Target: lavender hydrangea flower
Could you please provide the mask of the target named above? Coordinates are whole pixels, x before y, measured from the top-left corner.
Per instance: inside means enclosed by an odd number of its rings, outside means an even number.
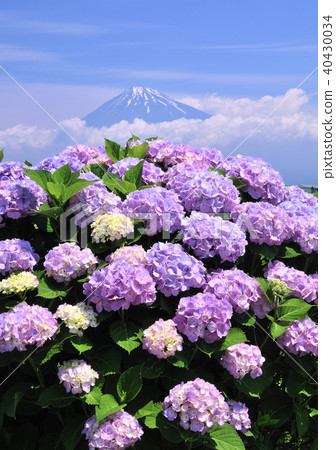
[[[267,163],[259,158],[255,158],[248,156],[238,155],[236,156],[227,158],[220,168],[223,169],[228,177],[237,177],[247,185],[240,190],[248,193],[252,198],[276,204],[283,200],[286,191],[284,182],[280,174]]]
[[[0,292],[4,294],[20,294],[24,293],[27,289],[33,289],[37,287],[39,283],[38,278],[33,273],[25,271],[16,273],[12,273],[8,278],[3,279],[0,283]]]
[[[47,194],[32,180],[28,178],[15,181],[8,180],[6,181],[0,181],[0,214],[12,219],[20,219],[36,213],[32,210],[38,210],[42,203],[47,200]]]
[[[95,156],[88,161],[87,164],[105,164],[109,166],[113,164],[113,163],[110,159],[106,153],[105,148],[105,144],[101,145],[100,145],[96,148],[97,152],[97,156]]]
[[[318,199],[312,194],[306,192],[298,186],[294,185],[292,186],[286,186],[285,189],[285,195],[283,201],[298,202],[300,202],[307,205],[317,207],[318,203]]]
[[[205,282],[205,268],[202,262],[197,260],[195,257],[189,255],[185,252],[180,244],[164,243],[160,242],[155,244],[147,253],[147,267],[157,285],[157,289],[166,296],[176,295],[193,287],[198,288],[202,287]]]
[[[104,214],[100,216],[91,224],[92,230],[91,236],[92,236],[94,242],[104,242],[118,240],[125,237],[134,232],[134,226],[132,220],[127,216],[119,212],[115,212],[110,214]]]
[[[266,297],[264,294],[261,298],[250,304],[251,308],[256,316],[260,319],[261,319],[265,318],[268,313],[273,310],[273,306]]]
[[[181,220],[184,216],[183,207],[176,193],[173,192],[158,186],[154,186],[154,187],[131,192],[123,203],[123,212],[136,220],[144,220],[146,223],[146,231],[147,235],[151,236],[163,230],[169,232],[175,232],[181,227]]]
[[[311,280],[313,280],[314,285],[314,289],[316,292],[316,298],[314,299],[314,303],[317,304],[318,304],[318,273],[314,273],[316,274],[310,274],[309,276]]]
[[[11,351],[15,348],[20,351],[25,351],[27,345],[35,345],[39,347],[43,346],[46,341],[54,336],[58,329],[58,325],[51,312],[46,308],[36,305],[29,305],[25,302],[21,302],[10,311],[0,314],[0,353],[4,352]]]
[[[251,428],[251,422],[249,416],[248,409],[245,404],[241,402],[237,402],[233,400],[228,400],[227,403],[229,407],[229,417],[230,415],[229,421],[230,425],[235,429],[244,433]]]
[[[193,160],[187,160],[173,166],[166,172],[164,174],[162,181],[166,185],[167,189],[170,189],[178,193],[184,184],[188,181],[194,178],[196,172],[207,170],[210,166],[206,163],[201,163],[197,161]]]
[[[60,383],[63,383],[66,390],[66,392],[72,392],[72,394],[79,394],[83,392],[90,393],[91,387],[95,385],[95,380],[99,378],[99,374],[88,364],[83,360],[72,360],[65,362],[59,367],[58,372],[58,376]]]
[[[220,364],[230,372],[233,377],[237,379],[242,379],[246,374],[250,373],[251,378],[255,378],[262,375],[262,371],[261,367],[265,360],[258,346],[245,344],[244,342],[239,344],[236,344],[226,349],[224,354],[221,358]]]
[[[183,429],[195,432],[199,432],[203,435],[217,423],[222,425],[229,420],[229,408],[223,396],[214,385],[197,377],[194,381],[183,382],[170,389],[169,394],[164,400],[162,404],[163,410],[163,415],[170,421],[174,421],[178,416],[179,420],[179,424]]]
[[[181,186],[178,194],[184,206],[187,211],[198,211],[210,213],[232,212],[230,211],[241,202],[239,192],[234,185],[232,180],[221,175],[217,172],[213,171],[204,170],[195,173],[193,178]]]
[[[28,270],[32,271],[34,266],[37,264],[40,258],[34,251],[34,250],[29,242],[24,240],[15,238],[16,239],[9,239],[0,241],[0,275],[10,274],[10,273],[24,270]]]
[[[112,263],[116,261],[122,262],[126,262],[135,266],[142,265],[146,265],[146,252],[141,245],[133,245],[131,246],[127,246],[119,248],[114,252],[107,256],[105,259],[108,263]]]
[[[95,147],[92,147],[81,144],[70,146],[69,146],[60,152],[57,156],[61,158],[74,158],[80,161],[83,165],[87,165],[89,162],[91,160],[99,154],[99,150]]]
[[[104,449],[121,450],[131,447],[140,439],[143,434],[142,428],[137,420],[122,409],[117,412],[110,415],[98,423],[95,415],[86,421],[82,432],[88,441],[88,446],[90,450],[98,448]]]
[[[142,341],[142,348],[146,350],[160,359],[165,359],[170,356],[174,356],[177,351],[182,351],[183,337],[176,331],[176,325],[173,320],[163,320],[161,318],[148,328],[144,330],[144,335]]]
[[[314,356],[318,356],[318,326],[309,318],[304,318],[299,321],[298,320],[294,321],[288,329],[280,336],[277,339],[278,344],[285,349],[291,353],[297,355],[303,356],[311,352]]]
[[[292,294],[308,302],[309,303],[315,301],[317,298],[317,286],[315,280],[310,277],[303,272],[294,268],[288,267],[282,262],[276,260],[269,263],[265,271],[265,276],[269,281],[272,279],[278,279],[286,283],[288,287],[292,292]]]
[[[229,270],[218,270],[210,273],[207,277],[207,283],[204,292],[208,292],[214,294],[218,300],[224,300],[229,302],[237,313],[242,313],[250,308],[251,304],[258,301],[265,296],[260,285],[259,284],[256,279],[249,276],[244,272],[234,267]]]
[[[88,271],[92,271],[96,267],[98,260],[94,255],[91,250],[87,248],[82,250],[78,245],[73,242],[67,242],[58,245],[49,251],[45,257],[44,267],[48,276],[53,278],[58,282],[68,282],[84,274]]]
[[[16,181],[26,179],[28,178],[22,169],[28,166],[25,166],[25,164],[13,161],[9,161],[11,162],[1,162],[0,165],[0,181]]]
[[[234,223],[224,220],[220,217],[193,211],[190,216],[182,221],[183,229],[184,233],[183,238],[183,243],[193,250],[194,254],[201,259],[214,257],[215,255],[219,255],[222,261],[227,261],[234,262],[245,253],[245,248],[247,244],[245,233],[241,230],[239,226]]]
[[[81,303],[74,305],[64,303],[64,304],[59,305],[54,316],[57,319],[61,319],[69,330],[69,332],[75,334],[79,336],[83,336],[83,330],[86,330],[89,326],[94,328],[98,326],[97,319],[97,314],[92,307]]]
[[[151,183],[156,183],[161,182],[164,172],[157,166],[151,162],[145,161],[143,166],[142,181],[143,185]],[[142,161],[138,158],[125,158],[115,163],[110,167],[107,171],[118,175],[120,180],[122,180],[127,170],[136,165]]]
[[[88,282],[84,283],[84,295],[88,297],[88,301],[96,304],[96,310],[100,313],[103,309],[107,311],[115,311],[119,309],[127,309],[132,305],[145,304],[150,305],[155,301],[156,297],[155,283],[147,270],[141,266],[134,266],[125,262],[118,261],[98,270],[94,271],[90,277]]]
[[[69,164],[72,171],[77,171],[81,170],[84,165],[79,159],[73,156],[69,156],[55,155],[56,156],[45,158],[34,167],[35,170],[46,170],[52,173],[56,171],[59,168],[67,164]]]
[[[248,202],[237,206],[231,213],[231,218],[245,231],[249,232],[250,241],[259,244],[280,245],[284,242],[290,241],[294,232],[294,225],[293,221],[287,213],[281,208],[265,202],[253,203]]]
[[[174,319],[179,331],[188,337],[191,342],[196,342],[199,338],[203,338],[206,343],[212,343],[227,335],[231,325],[230,319],[231,319],[233,312],[231,304],[224,300],[218,300],[212,293],[199,293],[194,296],[181,298]]]

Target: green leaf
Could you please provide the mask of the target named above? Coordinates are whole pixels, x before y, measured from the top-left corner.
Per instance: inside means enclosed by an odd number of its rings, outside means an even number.
[[[106,394],[101,397],[99,405],[95,406],[95,411],[97,419],[97,423],[107,417],[107,416],[116,412],[123,408],[126,404],[119,405],[115,398],[111,395],[110,394]]]
[[[308,303],[301,299],[295,298],[291,298],[282,303],[279,307],[277,312],[278,320],[283,321],[289,321],[291,322],[296,320],[300,320],[305,317],[307,313],[312,306],[308,304]]]
[[[131,138],[128,139],[126,144],[128,145],[129,144],[132,142],[140,140],[140,137],[139,137],[135,135],[131,132],[131,136],[132,134]]]
[[[44,278],[40,280],[38,287],[38,292],[37,296],[42,297],[48,299],[58,298],[62,298],[66,296],[69,289],[67,290],[63,288],[58,287],[55,281],[48,278]]]
[[[145,142],[143,143],[133,147],[132,148],[128,146],[127,149],[127,157],[136,157],[140,159],[144,159],[147,154],[150,148],[147,142]]]
[[[294,408],[295,412],[297,429],[298,431],[299,437],[302,437],[307,431],[309,427],[310,422],[309,419],[308,411],[302,406],[296,404]]]
[[[60,438],[66,450],[75,450],[82,436],[81,432],[83,430],[86,419],[83,415],[76,414],[76,415],[70,414],[72,415],[67,416],[62,430]]]
[[[166,419],[162,414],[161,414],[157,416],[156,421],[156,425],[159,429],[160,432],[164,438],[170,442],[175,443],[179,443],[183,442],[183,439],[180,433],[179,429],[179,425],[175,421],[171,422]]]
[[[145,160],[141,161],[137,164],[129,169],[128,169],[124,175],[123,180],[134,184],[137,188],[141,186],[142,181],[142,177],[144,161]]]
[[[252,245],[250,244],[251,249],[253,253],[264,256],[269,261],[273,259],[279,254],[280,250],[281,250],[279,246],[270,246],[266,244],[258,245],[256,244]]]
[[[120,157],[119,153],[121,148],[122,147],[118,144],[114,142],[107,139],[105,139],[105,151],[107,155],[114,163],[118,161],[119,161]]]
[[[40,395],[36,403],[43,408],[47,407],[52,406],[59,408],[65,407],[69,405],[74,401],[75,397],[69,393],[66,393],[64,386],[59,385],[55,385],[46,388]]]
[[[106,349],[106,348],[97,352],[95,352],[94,367],[101,375],[105,376],[115,374],[120,372],[121,356],[119,351],[115,349]]]
[[[242,380],[234,379],[234,383],[239,391],[244,393],[252,397],[260,398],[261,394],[269,387],[273,380],[274,376],[274,371],[271,370],[269,366],[265,366],[265,363],[262,367],[263,372],[262,375],[254,379],[251,378],[249,374],[244,376]]]
[[[84,336],[80,336],[74,335],[76,336],[71,337],[70,341],[74,348],[76,348],[80,354],[81,354],[93,348],[93,342],[88,338]]]
[[[206,343],[203,339],[199,339],[196,344],[198,349],[202,352],[206,354],[207,354],[210,358],[212,354],[220,350],[221,346],[221,342],[217,341],[211,344]]]
[[[0,161],[1,163],[4,157],[4,149],[3,147],[0,151]]]
[[[119,396],[121,402],[129,402],[135,398],[141,390],[142,386],[141,370],[141,366],[136,366],[130,368],[122,374],[119,378],[117,385],[117,392]]]
[[[118,345],[129,353],[139,346],[141,342],[138,337],[138,334],[141,328],[133,323],[129,322],[125,323],[120,321],[116,321],[109,328],[110,335],[114,341]]]
[[[215,171],[217,172],[221,175],[226,176],[226,172],[225,171],[214,167],[211,167],[207,170],[211,171]]]
[[[52,180],[52,174],[49,172],[45,170],[35,170],[24,168],[23,169],[24,173],[28,176],[47,192],[48,192],[47,187],[47,182],[51,182]]]
[[[119,192],[126,196],[129,193],[126,187],[124,182],[120,181],[118,175],[116,174],[110,173],[106,173],[103,177],[102,179],[106,187],[118,194]],[[135,189],[136,191],[136,186],[134,185],[135,187],[134,191]]]
[[[173,356],[168,358],[167,361],[173,365],[173,366],[183,368],[188,368],[188,359],[186,355],[182,352],[178,352]]]
[[[95,183],[96,183],[97,180],[89,181],[90,180],[78,179],[65,189],[61,198],[62,202],[64,203],[68,200],[74,195],[86,187]]]
[[[302,253],[297,251],[290,247],[285,246],[285,254],[282,256],[278,256],[281,258],[293,258],[302,255]]]
[[[94,164],[89,164],[83,167],[81,170],[85,172],[91,172],[100,178],[104,177],[103,176],[107,171],[109,166],[106,164],[100,164],[96,163]]]
[[[229,179],[231,179],[233,183],[236,188],[237,189],[241,188],[245,186],[246,186],[246,184],[236,177],[229,177]]]
[[[141,372],[141,376],[144,378],[149,379],[153,379],[157,378],[163,373],[164,369],[159,361],[156,361],[151,359],[144,362],[146,363],[142,366]]]
[[[54,183],[60,183],[67,186],[71,179],[72,171],[69,164],[66,164],[56,170],[52,175],[52,179]]]
[[[82,396],[81,397],[87,404],[92,405],[99,405],[102,396],[102,392],[100,388],[96,386],[94,386],[89,393],[85,394]]]
[[[30,167],[34,166],[33,165],[32,163],[27,160],[26,161],[25,159],[24,164]]]
[[[268,281],[265,278],[259,277],[254,278],[257,280],[267,298],[273,305],[274,301],[274,295],[273,291],[270,286]]]
[[[256,317],[254,316],[249,315],[251,314],[244,312],[246,313],[238,314],[234,314],[234,321],[239,324],[245,326],[251,327],[255,327]]]
[[[49,361],[53,356],[61,352],[62,350],[63,343],[61,340],[60,342],[56,342],[48,351],[46,355],[40,364],[42,365]]]
[[[20,400],[31,387],[31,383],[26,382],[22,382],[13,385],[6,391],[2,398],[1,406],[3,411],[7,416],[15,418],[16,408]]]
[[[37,211],[38,214],[41,215],[45,216],[49,218],[53,218],[56,219],[63,213],[63,209],[62,208],[58,206],[54,207],[50,207],[49,203],[47,201],[42,203]]]
[[[273,322],[271,325],[270,331],[273,338],[275,339],[284,333],[286,330],[290,325],[289,323],[283,323]]]
[[[63,184],[52,182],[48,182],[46,183],[47,187],[47,190],[50,197],[55,198],[57,202],[59,202],[63,193],[65,190],[65,185]]]
[[[221,450],[244,450],[245,448],[243,443],[237,432],[227,423],[222,426],[217,428],[217,427],[208,431],[204,440],[205,445],[209,448]]]
[[[220,348],[221,351],[225,350],[233,345],[246,342],[247,338],[245,334],[241,329],[235,328],[230,328],[230,329],[225,339]]]
[[[163,409],[160,402],[156,403],[155,403],[151,400],[150,402],[145,405],[145,406],[138,410],[134,417],[137,419],[148,416],[156,417],[159,413],[163,411]]]

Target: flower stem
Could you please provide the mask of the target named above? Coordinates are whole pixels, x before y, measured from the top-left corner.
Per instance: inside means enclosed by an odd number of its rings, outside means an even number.
[[[195,346],[195,347],[188,362],[188,365],[189,367],[191,363],[198,350],[197,346]]]
[[[28,359],[38,379],[43,390],[45,390],[45,384],[43,376],[39,369],[36,365],[32,357],[30,355]]]

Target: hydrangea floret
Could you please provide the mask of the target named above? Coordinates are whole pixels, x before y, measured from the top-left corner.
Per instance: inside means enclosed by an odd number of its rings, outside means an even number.
[[[170,356],[174,356],[177,351],[182,351],[183,338],[177,331],[175,322],[170,319],[165,321],[161,318],[145,330],[142,341],[142,348],[146,350],[160,359],[165,359]]]
[[[32,273],[28,271],[24,271],[16,273],[12,273],[8,278],[4,279],[0,282],[0,291],[4,294],[20,294],[24,293],[27,289],[33,289],[37,287],[39,283],[37,276]]]
[[[303,356],[311,352],[314,356],[318,356],[318,326],[309,318],[303,318],[303,319],[294,321],[288,329],[280,336],[277,339],[278,344],[286,350],[295,355]]]
[[[54,315],[55,319],[61,319],[69,330],[69,332],[75,334],[79,336],[83,336],[83,331],[90,327],[98,327],[97,314],[91,306],[81,303],[74,305],[64,303],[64,304],[59,305]]]
[[[242,379],[248,372],[253,379],[262,375],[262,371],[261,367],[265,361],[258,346],[245,344],[244,342],[239,344],[236,344],[226,349],[225,352],[220,361],[222,366],[229,371],[234,378],[238,379]]]
[[[79,394],[83,392],[89,393],[91,389],[95,384],[95,380],[99,378],[99,374],[88,364],[83,360],[71,360],[66,362],[59,366],[58,372],[58,376],[60,383],[63,383],[66,390],[66,392],[72,392],[72,394]]]
[[[134,232],[134,228],[133,221],[129,217],[124,214],[116,212],[117,213],[105,214],[98,217],[92,224],[92,231],[91,235],[94,242],[104,242],[118,240],[125,237],[130,234]]]

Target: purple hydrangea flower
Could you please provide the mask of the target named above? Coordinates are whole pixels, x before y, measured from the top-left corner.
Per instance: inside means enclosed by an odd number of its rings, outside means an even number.
[[[197,260],[195,257],[189,255],[185,252],[180,244],[164,243],[160,242],[155,244],[147,253],[147,267],[157,285],[157,289],[166,296],[176,295],[193,287],[198,288],[202,287],[205,282],[205,268],[202,262]]]
[[[162,180],[166,185],[167,189],[170,189],[178,193],[183,185],[188,181],[193,179],[195,172],[203,171],[208,169],[209,165],[206,163],[201,163],[197,161],[193,160],[187,160],[182,162],[171,167],[168,171],[164,173]]]
[[[212,428],[214,424],[224,425],[229,419],[229,408],[223,396],[214,385],[197,377],[194,381],[183,382],[170,389],[169,394],[164,400],[162,404],[163,410],[163,414],[170,422],[178,417],[180,421],[179,425],[186,430],[190,430],[194,432],[201,432],[202,435]]]
[[[84,274],[88,271],[92,271],[96,267],[98,260],[89,248],[83,249],[73,242],[67,242],[58,245],[49,251],[45,257],[44,267],[45,267],[47,275],[53,278],[58,282],[68,282]]]
[[[36,305],[29,305],[25,302],[21,302],[10,311],[0,314],[0,352],[4,352],[11,351],[15,348],[21,351],[25,351],[27,345],[35,345],[40,348],[46,341],[54,336],[58,329],[58,325],[51,312],[46,308]]]
[[[268,313],[273,310],[273,306],[266,297],[264,294],[261,298],[250,304],[251,308],[256,316],[260,319],[261,319],[265,318]]]
[[[151,326],[144,330],[144,335],[142,341],[142,348],[146,350],[160,359],[165,359],[170,356],[174,356],[177,351],[182,351],[183,337],[176,331],[176,325],[173,320],[164,320],[160,318]]]
[[[244,231],[248,231],[250,241],[259,244],[280,245],[284,242],[291,240],[294,232],[294,222],[286,212],[286,211],[278,207],[265,202],[253,203],[248,202],[237,206],[231,213],[232,218]]]
[[[82,144],[78,144],[78,145],[69,146],[60,152],[57,156],[61,158],[74,158],[80,161],[83,165],[87,165],[91,159],[92,159],[99,154],[99,150],[95,147],[90,147]]]
[[[92,367],[83,360],[72,360],[65,362],[59,367],[58,372],[58,376],[60,383],[63,383],[65,388],[66,388],[66,392],[72,392],[72,394],[79,394],[83,392],[90,393],[91,387],[95,385],[95,380],[99,378],[99,374],[91,368]]]
[[[318,199],[313,195],[310,193],[305,192],[305,191],[298,186],[294,185],[292,186],[286,186],[285,189],[285,195],[283,201],[297,202],[295,201],[297,201],[307,205],[317,207],[318,203]]]
[[[146,233],[150,236],[162,231],[173,232],[177,231],[181,225],[181,220],[184,216],[183,207],[176,193],[158,186],[153,187],[131,192],[123,203],[123,212],[135,220],[144,220],[146,223]]]
[[[105,259],[108,263],[112,263],[116,261],[122,262],[126,262],[136,266],[141,265],[146,266],[146,252],[141,245],[133,245],[131,246],[127,246],[119,248],[114,252],[107,256]]]
[[[306,301],[309,303],[317,300],[317,284],[314,279],[307,275],[302,271],[287,266],[282,262],[278,261],[274,261],[269,263],[265,271],[265,276],[269,282],[272,279],[278,279],[286,283],[286,284],[293,294]]]
[[[109,166],[113,164],[113,163],[110,159],[106,153],[105,148],[105,144],[101,145],[94,149],[97,151],[97,156],[95,156],[88,161],[87,164],[105,164]]]
[[[314,356],[318,356],[318,326],[309,318],[304,318],[299,321],[298,320],[294,321],[288,329],[280,336],[277,339],[278,344],[285,349],[291,353],[297,355],[303,356],[311,352]]]
[[[233,312],[231,304],[224,300],[218,300],[212,293],[200,293],[190,297],[185,297],[180,299],[174,320],[180,332],[186,335],[191,342],[196,342],[199,338],[203,338],[206,343],[212,343],[226,336],[231,326],[230,320],[232,316]]]
[[[244,433],[251,428],[251,421],[250,421],[248,409],[245,404],[241,402],[237,402],[233,400],[228,400],[227,403],[229,407],[229,422],[231,426],[235,429]]]
[[[0,181],[14,181],[26,179],[28,178],[24,172],[23,172],[22,168],[27,167],[25,164],[17,162],[11,161],[9,162],[4,162],[0,163]]]
[[[251,378],[255,378],[262,375],[262,371],[261,367],[266,359],[262,355],[260,350],[258,346],[245,344],[246,343],[239,343],[241,344],[236,344],[226,349],[224,354],[221,358],[221,365],[230,372],[233,377],[237,379],[242,379],[246,374],[250,373]]]
[[[88,446],[90,450],[93,450],[99,448],[104,450],[105,449],[122,450],[133,446],[140,439],[143,434],[142,428],[137,420],[122,409],[117,412],[110,415],[98,423],[95,415],[86,421],[82,432],[88,441]]]
[[[232,212],[230,211],[241,202],[239,192],[234,185],[232,180],[221,175],[217,172],[213,171],[204,170],[195,173],[193,178],[181,186],[178,194],[184,206],[187,211],[198,211],[211,213]]]
[[[184,233],[183,238],[183,243],[193,250],[194,254],[201,259],[207,258],[211,258],[218,254],[222,261],[227,261],[234,262],[245,253],[245,248],[247,244],[245,233],[241,230],[239,226],[218,216],[214,216],[198,212],[193,211],[190,216],[182,221],[183,229]]]
[[[15,181],[8,180],[6,181],[0,181],[0,214],[12,219],[19,219],[35,214],[34,209],[37,211],[42,203],[47,200],[47,195],[35,182],[27,177],[28,178]]]
[[[161,182],[164,172],[157,166],[151,162],[145,161],[143,167],[142,180],[142,184],[156,183]],[[125,158],[115,163],[110,167],[107,171],[118,175],[120,180],[122,180],[127,170],[136,165],[142,161],[138,158]]]
[[[318,273],[314,273],[316,274],[310,274],[309,276],[312,281],[313,279],[314,287],[313,289],[316,291],[316,298],[314,299],[314,303],[317,304],[318,304]]]
[[[259,284],[256,279],[249,276],[244,272],[234,267],[229,270],[218,270],[210,273],[207,277],[207,283],[205,288],[205,292],[209,292],[215,295],[218,300],[223,300],[228,301],[236,312],[241,313],[248,310],[252,303],[256,302],[265,296],[260,285]]]
[[[156,297],[155,283],[147,270],[141,266],[136,266],[123,262],[118,261],[98,270],[94,271],[90,277],[88,282],[84,283],[84,295],[88,297],[88,301],[96,304],[96,310],[100,313],[103,309],[107,311],[115,311],[119,309],[128,309],[132,303],[134,305],[143,304],[150,305],[155,301]]]
[[[285,185],[282,178],[279,173],[275,170],[267,163],[261,159],[248,156],[238,155],[236,156],[227,158],[220,168],[227,172],[225,173],[229,178],[233,176],[239,178],[246,186],[240,189],[244,192],[247,192],[252,198],[276,204],[283,200],[285,193]]]
[[[67,164],[69,164],[72,171],[79,171],[85,165],[77,158],[73,156],[69,156],[55,155],[56,156],[45,158],[34,167],[35,170],[46,170],[52,173],[56,171],[59,168]]]
[[[9,239],[0,241],[0,273],[3,275],[8,274],[19,271],[26,270],[33,270],[33,268],[38,262],[40,258],[39,255],[34,252],[34,250],[29,242],[21,239]]]

